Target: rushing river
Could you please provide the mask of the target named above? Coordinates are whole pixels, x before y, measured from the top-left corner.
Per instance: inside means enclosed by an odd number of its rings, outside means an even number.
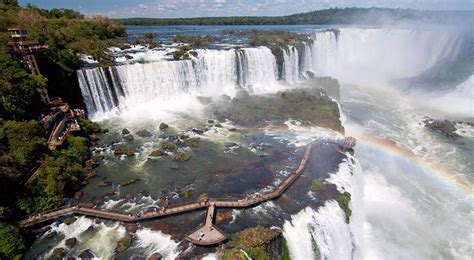
[[[359,139],[354,155],[337,153],[330,145],[319,145],[317,152],[310,161],[304,181],[297,182],[283,198],[250,209],[232,211],[232,220],[221,227],[231,233],[257,224],[282,227],[292,259],[473,259],[473,236],[474,126],[462,122],[456,125],[459,138],[452,139],[423,126],[425,117],[474,122],[474,76],[462,74],[450,84],[428,88],[407,87],[404,80],[422,75],[427,75],[447,61],[455,62],[459,57],[472,54],[472,41],[464,40],[463,32],[444,28],[340,28],[336,31],[312,26],[254,27],[219,27],[127,27],[130,37],[153,31],[169,40],[175,34],[222,36],[223,29],[275,29],[310,33],[313,43],[305,45],[302,51],[291,47],[283,53],[284,62],[280,78],[275,57],[267,47],[248,47],[241,38],[225,38],[224,44],[205,50],[196,50],[197,56],[185,61],[167,61],[167,49],[147,50],[138,48],[125,60],[117,49],[117,65],[109,68],[84,68],[77,72],[88,113],[110,131],[100,141],[98,147],[106,158],[97,169],[98,176],[85,187],[82,202],[95,202],[104,208],[136,212],[156,204],[163,195],[181,202],[184,190],[192,190],[192,199],[206,192],[209,196],[233,199],[271,189],[293,169],[302,153],[301,147],[317,137],[337,134],[320,128],[306,128],[291,120],[287,120],[285,129],[269,129],[240,133],[228,130],[236,127],[229,121],[216,123],[203,104],[195,99],[199,96],[235,96],[239,88],[261,95],[298,87],[305,87],[311,74],[337,78],[341,84],[339,101],[346,133]],[[72,225],[52,224],[53,238],[39,237],[29,256],[48,256],[69,237],[77,237],[80,242],[72,254],[89,248],[102,259],[113,258],[116,241],[126,232],[124,226],[111,222],[98,222],[82,217]],[[136,233],[136,243],[121,257],[146,256],[158,251],[167,259],[172,259],[186,251],[194,251],[196,255],[212,254],[214,250],[189,247],[182,243],[182,234],[204,219],[201,211],[162,220],[161,225],[150,223]],[[177,166],[170,160],[150,158],[149,154],[171,135],[184,134],[197,137],[196,129],[203,129],[198,151],[189,162]],[[335,201],[320,201],[307,192],[307,185],[315,178],[323,178],[342,192],[347,191],[352,194],[351,206],[353,213],[349,225],[344,222],[344,213]],[[146,128],[152,135],[143,138],[137,137],[127,144],[136,152],[133,158],[113,156],[112,146],[125,143],[120,133],[125,127],[133,133]],[[118,185],[136,177],[141,180],[129,186]],[[164,121],[173,128],[165,131],[157,126]],[[237,50],[230,46],[241,45]]]

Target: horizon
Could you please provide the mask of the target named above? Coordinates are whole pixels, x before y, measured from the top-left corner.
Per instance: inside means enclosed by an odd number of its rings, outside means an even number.
[[[193,0],[189,1],[183,0],[107,0],[91,3],[90,0],[65,0],[60,2],[52,0],[19,0],[19,4],[23,6],[30,4],[46,9],[59,8],[73,9],[89,17],[99,15],[117,19],[134,18],[145,18],[168,19],[212,17],[260,17],[283,16],[333,8],[349,8],[353,7],[362,8],[394,8],[433,11],[474,11],[474,1],[470,0],[441,0],[434,3],[428,3],[422,0],[396,1],[391,1],[385,0],[375,3],[371,0],[340,0],[336,1],[320,0],[312,0],[314,1],[302,0],[293,1],[285,0],[260,0],[256,1],[246,0]]]

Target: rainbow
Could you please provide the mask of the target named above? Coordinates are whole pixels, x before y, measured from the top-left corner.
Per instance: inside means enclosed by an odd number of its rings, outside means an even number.
[[[383,151],[403,160],[407,161],[420,167],[421,169],[446,183],[465,194],[471,199],[474,199],[474,191],[472,183],[468,180],[462,176],[457,176],[453,174],[451,170],[438,165],[430,165],[417,157],[414,153],[397,145],[395,142],[366,135],[355,136],[358,142]]]

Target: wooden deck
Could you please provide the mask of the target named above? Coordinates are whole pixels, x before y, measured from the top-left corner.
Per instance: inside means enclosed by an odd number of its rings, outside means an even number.
[[[105,209],[97,209],[85,204],[79,204],[74,206],[61,208],[26,217],[18,223],[21,227],[30,226],[57,218],[63,216],[72,214],[81,215],[125,222],[136,222],[148,220],[200,209],[208,208],[208,212],[205,223],[199,226],[194,230],[190,232],[187,238],[190,242],[200,245],[209,245],[221,242],[226,239],[225,233],[219,230],[212,222],[216,208],[247,208],[278,197],[282,195],[296,180],[302,174],[309,159],[314,143],[310,143],[306,147],[302,158],[296,170],[290,173],[273,191],[262,194],[257,194],[253,197],[232,201],[227,201],[223,199],[218,199],[202,202],[197,201],[165,208],[164,210],[158,211],[146,212],[141,215],[133,215],[129,213],[109,210]],[[200,241],[197,235],[201,235],[202,231],[204,234]]]

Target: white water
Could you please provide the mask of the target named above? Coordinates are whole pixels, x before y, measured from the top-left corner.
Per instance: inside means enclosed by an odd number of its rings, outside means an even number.
[[[283,79],[285,79],[287,83],[293,84],[297,82],[300,76],[299,61],[299,53],[296,47],[290,46],[289,45],[288,49],[283,49],[283,56],[284,60],[282,73]]]
[[[441,59],[455,57],[460,46],[457,35],[446,30],[373,29],[343,28],[337,33],[333,31],[318,32],[313,34],[314,43],[311,51],[312,59],[311,65],[305,65],[318,76],[332,76],[344,82],[369,85],[378,84],[388,84],[393,80],[419,75],[423,71],[429,68]]]
[[[136,63],[112,67],[107,70],[101,68],[83,69],[77,71],[82,94],[88,111],[96,118],[137,110],[141,112],[160,110],[164,108],[181,109],[188,103],[183,100],[190,100],[199,95],[214,96],[225,94],[233,96],[239,88],[243,88],[252,93],[258,94],[276,91],[281,88],[277,78],[277,67],[275,58],[269,49],[264,47],[235,50],[197,50],[198,56],[192,60],[170,61],[165,60],[147,63]]]

